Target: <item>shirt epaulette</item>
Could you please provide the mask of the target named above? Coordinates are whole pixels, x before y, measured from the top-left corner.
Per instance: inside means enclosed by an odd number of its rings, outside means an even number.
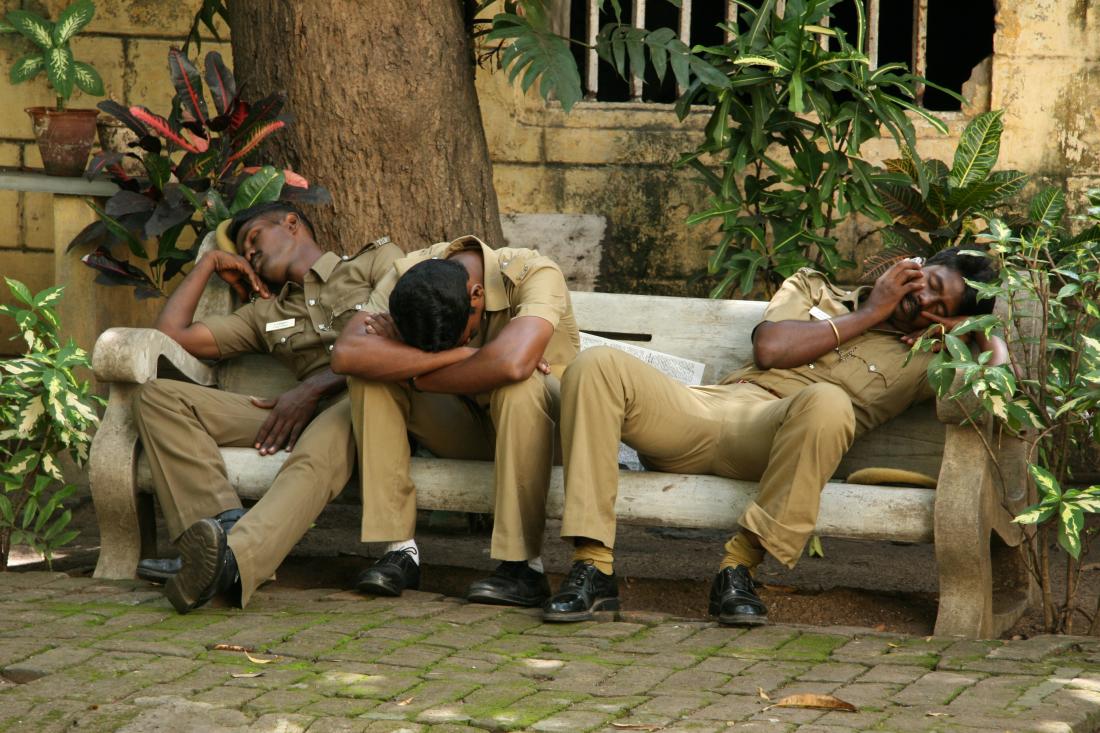
[[[391,238],[388,236],[383,236],[365,245],[358,251],[349,257],[345,257],[344,259],[349,259],[357,257],[366,252],[371,251],[391,242]]]

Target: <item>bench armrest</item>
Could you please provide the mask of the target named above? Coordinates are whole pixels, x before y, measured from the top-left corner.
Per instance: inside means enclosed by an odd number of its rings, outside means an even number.
[[[988,419],[988,415],[982,407],[979,398],[968,389],[964,390],[963,384],[964,380],[962,372],[957,370],[948,393],[952,395],[958,394],[958,398],[936,398],[936,413],[940,422],[950,425],[959,425],[965,422],[969,415],[977,425],[984,425]]]
[[[216,385],[215,373],[213,369],[191,355],[176,342],[160,331],[148,328],[125,328],[117,327],[105,330],[95,344],[92,363],[94,373],[98,381],[106,383],[121,383],[142,384],[155,377],[159,360],[163,357],[194,383],[209,386]]]

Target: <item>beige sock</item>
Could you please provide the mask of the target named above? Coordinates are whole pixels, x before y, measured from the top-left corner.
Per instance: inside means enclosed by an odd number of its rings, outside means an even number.
[[[759,564],[763,561],[765,552],[761,547],[755,545],[742,533],[737,533],[731,537],[724,546],[725,554],[718,570],[739,565],[745,566],[752,573]]]
[[[576,546],[573,555],[573,562],[586,561],[591,563],[602,573],[609,575],[613,574],[613,550],[596,541],[587,541]]]

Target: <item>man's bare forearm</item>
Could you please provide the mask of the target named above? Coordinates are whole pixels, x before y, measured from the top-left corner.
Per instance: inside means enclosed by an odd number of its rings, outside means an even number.
[[[301,382],[300,386],[313,392],[319,400],[338,393],[346,388],[346,376],[335,374],[330,367],[325,367]]]
[[[194,323],[194,315],[201,296],[215,269],[213,258],[204,255],[196,264],[167,300],[154,324],[155,328],[169,336],[197,358],[215,359],[221,356],[217,344],[209,330],[204,327],[197,327]]]
[[[825,320],[801,321],[790,320],[773,322],[765,321],[758,326],[754,335],[754,361],[757,367],[764,369],[797,367],[810,363],[837,347],[837,336],[843,343],[862,334],[886,320],[889,314],[878,313],[871,309],[861,308],[853,312],[834,317],[832,321],[837,331]]]
[[[350,323],[338,340],[332,353],[331,367],[335,373],[373,381],[401,381],[426,374],[451,365],[468,358],[475,351],[461,347],[435,353],[425,352],[397,341],[373,334],[349,332]]]

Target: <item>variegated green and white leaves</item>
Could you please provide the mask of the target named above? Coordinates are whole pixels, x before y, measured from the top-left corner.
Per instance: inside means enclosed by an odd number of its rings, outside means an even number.
[[[0,361],[0,553],[15,543],[28,544],[48,557],[53,550],[71,540],[76,534],[67,528],[71,514],[61,504],[75,489],[66,483],[58,458],[66,453],[80,466],[87,458],[92,431],[99,421],[95,408],[100,403],[87,381],[77,376],[76,370],[89,368],[88,355],[71,341],[59,343],[56,307],[62,292],[60,285],[33,295],[21,282],[5,278],[16,303],[0,306],[0,314],[13,318],[29,347],[21,357]],[[0,568],[4,567],[7,558],[0,555]]]
[[[90,95],[101,96],[105,93],[103,81],[97,71],[89,64],[75,60],[69,43],[73,36],[89,24],[95,13],[94,0],[77,0],[63,10],[57,22],[53,23],[29,11],[15,10],[8,12],[0,25],[0,32],[18,32],[36,45],[39,51],[21,57],[12,65],[9,76],[12,83],[20,83],[31,79],[45,70],[50,84],[60,101],[68,100],[76,87]]]

